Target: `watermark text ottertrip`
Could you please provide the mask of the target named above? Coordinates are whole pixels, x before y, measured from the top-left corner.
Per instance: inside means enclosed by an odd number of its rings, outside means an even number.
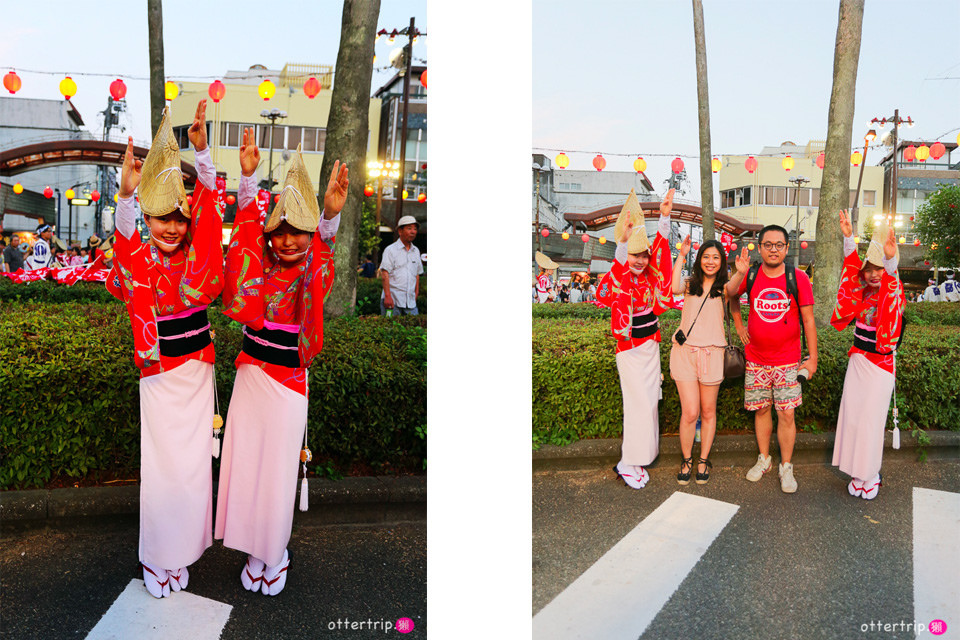
[[[415,625],[412,619],[404,617],[395,621],[389,620],[374,620],[369,618],[365,620],[352,620],[348,618],[339,618],[335,621],[331,621],[327,623],[328,630],[379,630],[387,633],[394,631],[403,634],[409,633],[413,631]]]
[[[864,623],[859,626],[862,633],[881,631],[885,632],[908,631],[912,631],[917,634],[921,634],[928,631],[933,635],[940,635],[946,632],[947,628],[946,622],[938,619],[927,623],[915,621],[904,621],[892,622],[876,621],[872,620],[868,623]]]

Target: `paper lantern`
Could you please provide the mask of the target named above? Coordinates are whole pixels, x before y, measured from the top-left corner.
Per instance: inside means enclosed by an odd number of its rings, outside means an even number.
[[[700,244],[698,243],[693,243],[692,247],[694,251],[698,251],[700,247]]]
[[[588,234],[584,233],[585,234],[582,234],[581,238],[584,243],[586,243],[589,241],[589,237]]]
[[[402,191],[402,199],[406,200],[409,196],[409,194],[408,190],[404,189]]]
[[[956,140],[958,145],[960,145],[960,133],[958,133],[957,138]]]
[[[15,194],[20,194],[22,193],[24,189],[21,183],[18,182],[13,186],[13,190]]]
[[[270,100],[275,94],[276,90],[276,86],[271,81],[267,79],[260,83],[258,87],[258,95],[265,101]]]
[[[59,89],[64,98],[69,100],[72,96],[76,95],[77,90],[77,86],[71,77],[67,76],[59,83]]]
[[[781,163],[783,167],[787,172],[794,168],[795,162],[793,158],[789,155],[784,157]]]
[[[674,174],[678,174],[682,172],[684,168],[684,164],[681,158],[677,157],[671,162],[671,168]]]
[[[568,240],[569,238],[570,237],[568,232],[563,232],[561,237],[562,237],[563,240]]]
[[[569,164],[569,157],[564,153],[562,152],[556,156],[555,160],[555,164],[561,169],[565,169]]]
[[[9,71],[4,77],[3,81],[4,87],[12,94],[14,94],[21,88],[22,84],[20,77],[13,71]]]
[[[634,161],[633,166],[637,173],[641,173],[645,171],[647,167],[647,162],[641,157],[639,157]]]
[[[48,186],[46,186],[43,192],[43,195],[48,199],[52,198],[54,193],[52,188]]]
[[[72,189],[67,189],[64,193],[65,197],[69,200],[70,200],[74,199],[75,195],[75,191]]]
[[[905,236],[901,236],[899,239],[899,244],[903,244],[907,241],[906,240]]]
[[[802,241],[801,243],[801,247],[802,249],[806,249],[808,248],[808,244],[807,241]]]
[[[758,164],[756,159],[752,155],[745,161],[744,165],[747,171],[752,174],[756,169]]]
[[[225,85],[218,79],[208,85],[208,94],[214,103],[218,103],[225,95]]]
[[[116,101],[122,100],[125,96],[127,92],[127,88],[124,82],[118,78],[111,83],[109,87],[109,91],[112,98]]]
[[[188,205],[193,205],[193,198],[192,194],[190,195],[188,195],[187,198]]]
[[[920,246],[920,241],[918,238],[914,240],[914,246]]]
[[[938,159],[942,157],[945,153],[945,146],[939,141],[930,146],[930,156],[934,159]]]
[[[721,169],[722,165],[721,161],[717,158],[713,158],[711,162],[712,169],[713,173],[718,173]]]
[[[119,198],[119,194],[114,194],[113,199],[115,203],[118,203]]]
[[[860,237],[858,236],[854,236],[854,242],[858,244],[860,243]]]
[[[373,187],[370,185],[366,185],[364,189],[364,195],[368,197],[373,195],[375,191]]]
[[[677,242],[675,245],[675,248],[680,251],[682,244],[681,242]]]
[[[749,243],[748,246],[748,250],[752,251],[753,249],[754,251],[755,247],[754,243]]]
[[[730,250],[732,251],[736,251],[737,249],[737,245],[735,244],[731,244],[730,246]]]
[[[597,171],[601,171],[605,168],[606,164],[606,160],[602,156],[601,154],[597,154],[597,156],[593,159],[592,163],[594,167]]]
[[[227,204],[229,205],[233,205],[236,201],[236,197],[234,195],[230,194],[231,195],[227,195],[225,199]]]
[[[318,95],[322,88],[320,82],[315,77],[311,77],[303,84],[303,90],[306,96],[310,99],[314,99]]]
[[[426,201],[427,197],[425,193],[419,193],[417,199],[419,203],[423,203]]]
[[[916,147],[912,145],[906,147],[903,152],[903,159],[909,162],[913,162],[916,158]]]
[[[176,99],[179,93],[179,88],[176,83],[171,81],[167,81],[164,86],[164,92],[166,101],[171,101]]]
[[[549,235],[549,229],[545,228],[541,231],[541,235],[545,238],[547,238]]]
[[[427,88],[427,70],[424,70],[420,76],[420,84],[425,88]]]
[[[815,161],[816,166],[820,169],[822,170],[824,168],[825,160],[825,155],[822,151],[817,157]]]
[[[930,149],[925,144],[921,144],[921,146],[917,148],[916,156],[918,161],[923,162],[930,156]]]
[[[601,245],[605,244],[607,240],[605,236],[601,236],[598,241]]]
[[[279,199],[279,194],[275,195],[274,194],[274,199],[273,197],[274,203],[278,203]]]
[[[850,161],[853,166],[858,166],[861,164],[863,157],[860,151],[855,151],[851,156]]]

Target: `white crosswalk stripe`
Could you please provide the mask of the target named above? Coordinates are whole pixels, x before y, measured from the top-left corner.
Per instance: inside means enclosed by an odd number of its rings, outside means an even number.
[[[146,591],[142,580],[133,579],[87,636],[87,640],[125,640],[133,637],[139,640],[169,640],[173,638],[190,638],[194,640],[218,640],[229,618],[232,606],[184,591],[173,594],[169,598],[156,599]]]
[[[956,493],[920,488],[913,488],[913,561],[914,617],[917,623],[927,625],[938,619],[948,623],[947,630],[940,638],[960,638],[960,621],[956,616],[960,599],[960,559],[956,547],[958,531],[960,531],[960,493]]]
[[[634,640],[640,636],[737,511],[737,505],[679,492],[675,492],[552,601],[533,617],[533,640],[558,640],[575,639]]]

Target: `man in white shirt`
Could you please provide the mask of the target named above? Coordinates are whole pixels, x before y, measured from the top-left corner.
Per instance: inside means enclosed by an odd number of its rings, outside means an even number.
[[[423,273],[420,251],[412,244],[418,232],[419,224],[413,216],[402,216],[397,224],[398,240],[384,250],[380,267],[383,290],[381,297],[381,315],[418,315],[416,300],[419,290],[419,275]]]
[[[924,292],[924,301],[931,302],[938,302],[942,300],[941,295],[941,289],[936,284],[936,280],[932,279],[928,279],[928,286]]]
[[[33,254],[26,258],[25,265],[25,270],[35,270],[51,266],[52,256],[49,243],[53,235],[52,228],[48,225],[44,224],[39,227],[37,231],[40,237],[35,243],[33,247]]]
[[[956,280],[954,271],[951,270],[946,272],[946,280],[943,282],[941,294],[943,300],[950,302],[960,302],[960,289]]]

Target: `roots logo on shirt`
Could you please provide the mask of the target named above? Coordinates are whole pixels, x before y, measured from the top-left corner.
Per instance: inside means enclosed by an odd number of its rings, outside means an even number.
[[[761,319],[767,322],[776,322],[783,319],[790,307],[790,301],[785,291],[778,288],[765,288],[754,299],[753,306],[756,313]]]

